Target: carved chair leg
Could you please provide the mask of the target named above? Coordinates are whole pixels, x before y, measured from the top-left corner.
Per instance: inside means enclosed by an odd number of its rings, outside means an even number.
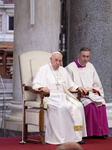
[[[28,125],[26,124],[25,123],[26,114],[25,116],[27,107],[24,107],[24,114],[23,127],[24,125],[23,129],[24,127],[23,132],[23,139],[25,142],[28,138]]]
[[[44,110],[42,108],[39,113],[39,125],[40,137],[40,141],[44,146],[46,144],[44,140]]]

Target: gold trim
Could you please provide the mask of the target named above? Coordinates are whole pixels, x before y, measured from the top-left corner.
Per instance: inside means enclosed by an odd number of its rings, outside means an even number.
[[[74,130],[77,131],[82,131],[83,130],[83,126],[81,125],[77,126],[74,126]]]

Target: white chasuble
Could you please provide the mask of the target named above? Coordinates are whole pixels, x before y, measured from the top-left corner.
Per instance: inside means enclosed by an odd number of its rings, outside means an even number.
[[[48,87],[50,90],[50,96],[45,98],[44,100],[47,104],[48,106],[46,123],[45,140],[46,143],[55,144],[60,144],[66,142],[72,141],[73,142],[78,142],[82,140],[82,136],[83,137],[87,136],[86,132],[86,128],[85,121],[84,112],[82,104],[74,97],[71,95],[70,97],[70,92],[66,93],[66,90],[72,89],[73,90],[77,89],[77,85],[76,85],[72,82],[71,78],[67,72],[66,69],[60,66],[58,70],[56,71],[54,71],[50,63],[46,65],[41,67],[37,72],[34,79],[33,84],[33,89],[38,90],[38,88],[43,87]]]
[[[78,68],[75,62],[73,62],[69,64],[66,68],[66,69],[69,73],[74,83],[78,85],[79,86],[86,88],[89,92],[89,97],[87,98],[81,98],[81,100],[84,106],[88,105],[88,104],[93,102],[97,105],[95,106],[101,106],[99,105],[105,104],[104,95],[103,88],[101,82],[97,73],[93,65],[89,62],[86,64],[86,67],[80,68]],[[98,90],[100,92],[101,96],[96,95],[93,93],[93,89]]]

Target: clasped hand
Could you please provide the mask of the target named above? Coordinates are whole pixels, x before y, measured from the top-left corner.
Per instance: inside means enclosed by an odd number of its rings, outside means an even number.
[[[39,90],[47,93],[50,93],[50,91],[48,87],[41,87],[43,88],[39,88]]]
[[[78,89],[81,93],[81,97],[86,98],[87,98],[89,94],[88,90],[83,87],[78,87]]]

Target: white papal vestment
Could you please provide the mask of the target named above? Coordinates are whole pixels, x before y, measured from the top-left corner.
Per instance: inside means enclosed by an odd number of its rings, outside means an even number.
[[[45,142],[51,144],[61,144],[65,142],[78,142],[82,140],[82,137],[86,137],[87,136],[86,129],[84,112],[82,104],[74,97],[73,96],[68,90],[73,91],[75,90],[79,87],[73,83],[70,77],[65,68],[64,68],[60,66],[58,70],[54,71],[51,64],[47,64],[43,66],[42,66],[37,72],[34,78],[32,87],[36,90],[41,87],[48,87],[50,90],[50,95],[49,97],[44,99],[48,105],[46,124],[45,138]]]

